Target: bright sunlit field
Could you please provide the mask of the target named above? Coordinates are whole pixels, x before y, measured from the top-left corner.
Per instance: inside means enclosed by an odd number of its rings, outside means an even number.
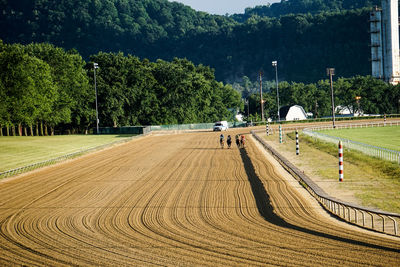
[[[18,136],[14,137],[0,137],[0,172],[47,160],[71,153],[109,143],[133,136],[131,135],[61,135],[57,136],[23,137]]]
[[[394,150],[400,151],[400,126],[389,126],[385,127],[359,128],[344,129],[330,130],[319,131],[322,133],[332,136],[340,137],[367,144]]]

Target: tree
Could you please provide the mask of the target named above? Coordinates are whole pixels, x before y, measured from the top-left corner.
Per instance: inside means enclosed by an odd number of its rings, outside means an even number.
[[[280,76],[283,80],[309,83],[318,81],[322,77],[321,71],[327,66],[334,66],[341,71],[344,77],[369,74],[370,41],[368,20],[370,7],[381,2],[377,0],[290,0],[246,10],[245,15],[218,16],[196,11],[182,4],[165,0],[128,1],[124,0],[84,0],[52,1],[46,0],[18,1],[2,0],[0,4],[0,25],[2,32],[0,37],[9,43],[48,42],[68,50],[76,48],[85,59],[101,51],[130,54],[153,61],[157,59],[172,61],[174,57],[186,58],[194,63],[210,66],[215,69],[216,80],[232,83],[239,81],[244,75],[255,81],[259,69],[264,68],[266,77],[273,77],[273,70],[270,66],[270,61],[279,59],[280,69]]]
[[[30,55],[39,58],[49,64],[52,78],[58,89],[58,95],[56,100],[53,104],[51,117],[48,117],[46,121],[51,127],[52,135],[54,132],[54,126],[62,124],[66,124],[73,128],[76,127],[80,128],[87,127],[88,121],[92,113],[88,110],[90,103],[94,101],[94,95],[90,92],[89,81],[86,70],[84,69],[85,63],[80,55],[75,51],[66,52],[65,50],[46,43],[32,44],[26,46],[25,50]]]
[[[3,106],[3,113],[5,109],[7,116],[2,115],[2,120],[8,126],[18,124],[18,134],[22,136],[22,125],[30,126],[31,130],[31,135],[33,135],[32,124],[37,120],[43,119],[49,115],[51,111],[51,106],[54,102],[57,96],[57,88],[52,79],[49,65],[36,57],[32,57],[26,54],[23,47],[19,45],[9,45],[4,47],[0,54],[0,75],[2,94],[5,98],[5,108]]]

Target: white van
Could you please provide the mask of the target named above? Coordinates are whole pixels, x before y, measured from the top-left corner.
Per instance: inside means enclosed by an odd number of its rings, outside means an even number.
[[[226,121],[218,121],[217,123],[216,121],[213,127],[213,131],[221,131],[225,130],[225,131],[229,128],[228,126],[228,122]]]

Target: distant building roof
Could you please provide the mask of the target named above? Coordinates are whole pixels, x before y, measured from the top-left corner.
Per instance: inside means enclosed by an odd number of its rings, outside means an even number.
[[[292,120],[303,120],[307,119],[307,115],[302,106],[296,105],[292,105],[294,106],[285,106],[280,108],[280,119],[283,120],[291,121]]]

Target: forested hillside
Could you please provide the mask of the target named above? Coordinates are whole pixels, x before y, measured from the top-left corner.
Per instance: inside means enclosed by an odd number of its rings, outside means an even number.
[[[100,51],[121,51],[143,57],[156,58],[159,51],[163,51],[163,41],[175,41],[193,32],[197,34],[208,32],[220,33],[224,28],[231,27],[234,23],[233,19],[217,16],[213,16],[203,12],[198,12],[182,4],[165,0],[73,0],[58,1],[46,0],[30,0],[26,1],[2,0],[0,6],[2,14],[0,22],[1,28],[1,38],[7,42],[29,43],[34,42],[49,42],[67,49],[76,48],[85,58]],[[156,42],[158,46],[153,46]]]
[[[283,15],[292,14],[315,14],[323,12],[340,12],[345,10],[356,9],[367,7],[380,6],[381,4],[381,0],[310,0],[285,0],[280,2],[271,4],[267,4],[262,6],[257,6],[254,8],[246,8],[244,14],[235,14],[231,16],[231,17],[240,22],[243,22],[250,18],[254,16],[258,16],[262,17],[266,16],[271,17],[279,17]]]
[[[273,79],[274,71],[270,65],[272,60],[278,60],[280,77],[289,81],[315,82],[325,76],[325,68],[329,66],[336,67],[338,75],[348,77],[359,74],[365,75],[370,73],[368,21],[368,9],[346,10],[346,9],[373,5],[377,1],[333,0],[291,0],[252,10],[248,10],[239,23],[237,17],[217,16],[197,11],[178,3],[165,0],[72,0],[57,1],[44,0],[0,0],[0,38],[7,43],[15,43],[48,42],[68,50],[74,48],[86,59],[100,51],[107,52],[116,52],[120,51],[153,61],[158,59],[171,60],[175,57],[186,58],[196,64],[208,65],[215,69],[216,79],[227,82],[239,81],[245,75],[254,80],[260,68],[264,70],[265,79]],[[292,15],[288,13],[310,13]],[[264,13],[259,10],[270,10]]]

